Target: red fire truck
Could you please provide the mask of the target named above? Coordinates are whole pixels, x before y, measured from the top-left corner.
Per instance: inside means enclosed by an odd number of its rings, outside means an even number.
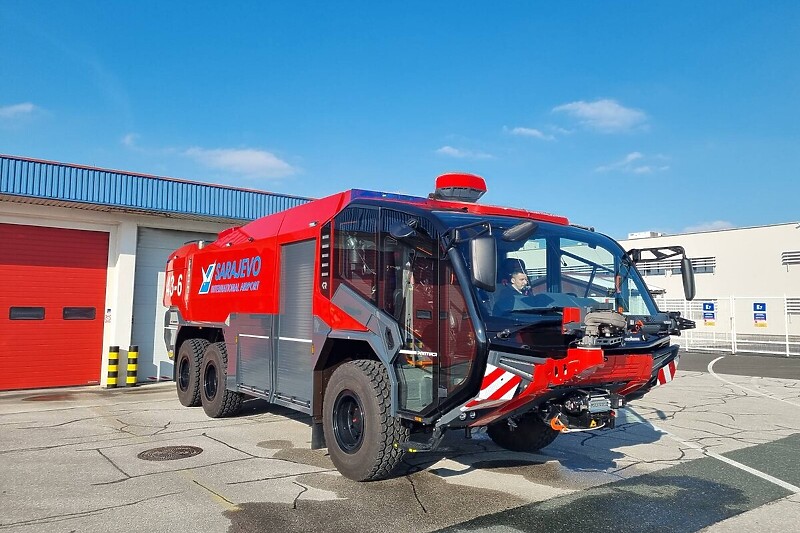
[[[426,198],[351,189],[221,232],[215,242],[191,242],[171,254],[167,264],[165,337],[169,353],[174,355],[178,399],[186,406],[201,405],[211,418],[235,415],[246,397],[260,398],[310,415],[312,449],[327,447],[332,461],[342,474],[357,481],[387,478],[406,452],[434,450],[447,430],[485,430],[498,446],[517,451],[536,451],[550,444],[560,433],[613,428],[617,408],[673,378],[679,351],[669,337],[695,325],[676,314],[660,312],[634,264],[680,256],[687,300],[695,295],[691,264],[681,247],[624,251],[616,241],[589,228],[571,225],[565,217],[476,203],[486,189],[484,179],[470,174],[445,174],[436,179],[436,191]]]

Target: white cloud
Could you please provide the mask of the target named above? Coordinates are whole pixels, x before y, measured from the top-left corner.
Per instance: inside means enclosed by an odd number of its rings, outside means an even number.
[[[298,170],[268,151],[253,149],[206,149],[194,147],[182,152],[187,156],[210,168],[233,172],[252,178],[277,178],[295,174]]]
[[[131,148],[136,148],[136,143],[139,137],[139,135],[135,133],[128,133],[121,139],[121,143],[125,146]]]
[[[600,166],[595,169],[596,172],[608,172],[614,170],[622,170],[633,171],[631,163],[632,163],[643,158],[643,154],[639,152],[632,152],[625,156],[622,160],[606,165]]]
[[[624,132],[647,127],[647,114],[639,110],[625,107],[612,99],[600,99],[593,102],[579,101],[564,104],[553,108],[552,112],[562,112],[578,120],[582,126],[604,133]]]
[[[647,157],[640,152],[636,151],[628,154],[620,160],[609,164],[600,166],[595,168],[595,172],[605,173],[614,171],[618,172],[638,174],[642,175],[660,172],[665,172],[671,168],[662,162],[668,159],[664,156],[659,154],[659,155]],[[654,164],[656,160],[661,164]]]
[[[728,221],[716,220],[717,221],[705,222],[684,228],[683,232],[689,233],[720,230],[734,228],[734,224]]]
[[[570,135],[575,132],[574,131],[557,126],[550,126],[550,129],[556,133],[563,135]]]
[[[532,128],[522,127],[515,127],[507,131],[509,131],[512,135],[531,137],[543,140],[553,140],[556,138],[552,135],[546,134],[540,130]]]
[[[658,166],[645,165],[641,166],[637,166],[631,169],[624,169],[627,171],[637,174],[651,174],[657,172],[661,172],[669,170],[670,166]]]
[[[35,105],[29,102],[23,103],[0,107],[0,119],[9,119],[25,115],[29,115],[39,109]]]
[[[442,155],[455,158],[468,159],[492,159],[493,155],[483,152],[466,150],[452,147],[453,146],[444,146],[436,150],[436,153]]]
[[[511,135],[520,135],[524,137],[532,137],[546,141],[551,141],[555,139],[552,135],[548,135],[542,131],[535,128],[524,128],[519,126],[511,130]]]

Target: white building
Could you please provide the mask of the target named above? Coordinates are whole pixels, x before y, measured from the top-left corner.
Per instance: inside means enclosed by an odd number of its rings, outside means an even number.
[[[800,223],[791,223],[670,235],[647,232],[632,233],[621,244],[626,249],[681,245],[693,262],[697,292],[694,302],[684,302],[678,258],[640,265],[639,269],[662,309],[680,311],[698,324],[697,329],[686,333],[682,343],[693,348],[708,348],[729,350],[736,353],[750,351],[800,356]]]
[[[191,240],[215,240],[217,232],[308,201],[304,198],[97,168],[0,155],[0,390],[107,383],[107,350],[116,344],[120,349],[118,384],[125,387],[128,347],[139,346],[136,382],[172,379],[172,362],[168,359],[163,338],[163,305],[164,269],[169,253]]]

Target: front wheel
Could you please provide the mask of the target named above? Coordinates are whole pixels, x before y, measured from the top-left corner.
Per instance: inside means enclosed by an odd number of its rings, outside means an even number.
[[[201,377],[200,396],[203,409],[208,416],[214,418],[233,416],[240,410],[242,403],[242,394],[226,389],[227,373],[227,351],[224,342],[218,342],[207,346],[201,366]]]
[[[390,384],[385,368],[378,361],[360,360],[345,363],[335,370],[326,387],[323,406],[323,426],[325,439],[332,462],[344,476],[357,481],[367,481],[383,479],[389,476],[402,459],[404,452],[402,445],[408,440],[409,430],[400,420],[390,414],[391,403]]]
[[[516,427],[512,427],[506,419],[489,425],[486,432],[494,442],[501,447],[512,451],[534,453],[551,444],[558,436],[559,432],[550,428],[539,416],[529,413],[516,420]]]

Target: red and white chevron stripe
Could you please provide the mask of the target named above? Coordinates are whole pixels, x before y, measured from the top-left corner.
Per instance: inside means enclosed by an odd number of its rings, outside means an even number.
[[[518,386],[521,382],[522,378],[488,363],[481,387],[478,395],[463,406],[460,410],[465,411],[477,408],[483,408],[491,406],[501,405],[514,397]]]
[[[673,380],[677,369],[678,361],[678,357],[676,357],[667,365],[666,365],[659,370],[657,379],[658,381],[658,385],[663,385]]]

